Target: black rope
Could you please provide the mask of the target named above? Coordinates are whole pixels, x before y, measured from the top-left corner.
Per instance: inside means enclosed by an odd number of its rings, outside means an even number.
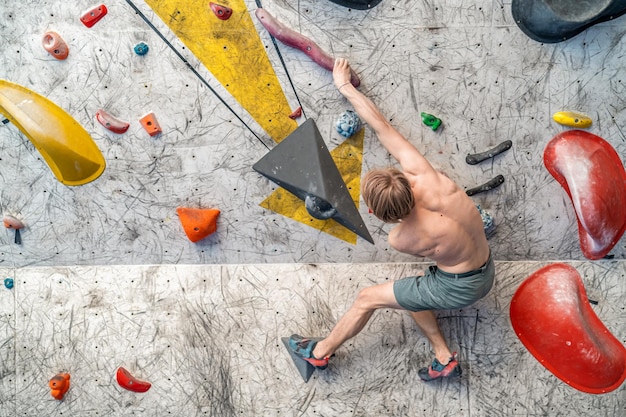
[[[220,95],[211,86],[208,82],[187,60],[167,39],[138,8],[133,2],[132,0],[125,0],[134,10],[148,25],[166,44],[184,63],[198,78],[231,112],[269,151],[268,145],[264,143],[260,136],[255,133],[250,127]]]

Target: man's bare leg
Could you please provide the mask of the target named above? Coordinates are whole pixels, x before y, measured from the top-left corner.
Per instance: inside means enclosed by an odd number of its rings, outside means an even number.
[[[393,290],[393,282],[390,282],[362,289],[351,307],[340,319],[327,337],[317,343],[313,351],[314,358],[323,358],[328,357],[334,353],[344,342],[358,334],[368,322],[375,310],[382,308],[390,308],[399,309],[403,308],[397,303]]]
[[[438,325],[434,311],[421,311],[419,312],[410,312],[411,315],[420,329],[430,342],[436,358],[442,364],[447,364],[452,356],[452,353],[449,348]]]

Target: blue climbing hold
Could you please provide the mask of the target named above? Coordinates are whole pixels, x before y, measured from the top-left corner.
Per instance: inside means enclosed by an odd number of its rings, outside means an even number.
[[[361,127],[361,121],[359,117],[355,112],[350,110],[346,110],[346,112],[341,116],[337,122],[336,127],[338,133],[347,138],[355,134]]]
[[[139,43],[140,44],[135,45],[134,50],[136,54],[142,56],[146,54],[149,50],[149,49],[148,45],[143,42]]]
[[[7,289],[12,289],[14,285],[14,280],[11,278],[5,278],[4,280],[4,284]]]
[[[476,205],[476,207],[480,213],[484,228],[485,234],[488,238],[492,236],[495,231],[496,227],[495,221],[493,217],[490,212],[483,210],[480,205]]]

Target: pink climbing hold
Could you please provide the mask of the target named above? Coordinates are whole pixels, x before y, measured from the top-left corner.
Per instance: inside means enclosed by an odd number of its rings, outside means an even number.
[[[626,173],[620,157],[611,145],[600,137],[585,131],[577,130],[567,130],[557,135],[549,142],[544,151],[544,163],[548,171],[563,187],[571,199],[577,217],[581,249],[585,257],[594,260],[604,258],[620,239],[626,229]]]
[[[626,349],[622,344],[605,326],[594,312],[587,297],[581,277],[574,267],[560,263],[555,263],[542,268],[531,275],[522,283],[513,296],[510,307],[510,317],[513,328],[522,343],[537,360],[556,376],[569,385],[581,391],[594,394],[606,393],[616,389],[626,380]]]

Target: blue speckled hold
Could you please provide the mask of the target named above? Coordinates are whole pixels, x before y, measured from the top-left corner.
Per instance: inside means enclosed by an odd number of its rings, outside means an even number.
[[[12,289],[14,285],[14,280],[11,278],[5,278],[4,280],[4,284],[7,289]]]
[[[483,210],[480,205],[476,205],[481,217],[483,224],[485,233],[487,237],[491,237],[495,231],[496,227],[495,221],[493,217],[490,212]]]
[[[143,42],[139,43],[140,44],[135,45],[134,50],[136,54],[141,56],[147,54],[147,53],[149,50],[149,49],[148,45]]]
[[[355,112],[350,110],[346,110],[346,112],[341,116],[337,122],[336,127],[338,133],[347,138],[353,136],[361,127],[361,121],[359,117]]]

